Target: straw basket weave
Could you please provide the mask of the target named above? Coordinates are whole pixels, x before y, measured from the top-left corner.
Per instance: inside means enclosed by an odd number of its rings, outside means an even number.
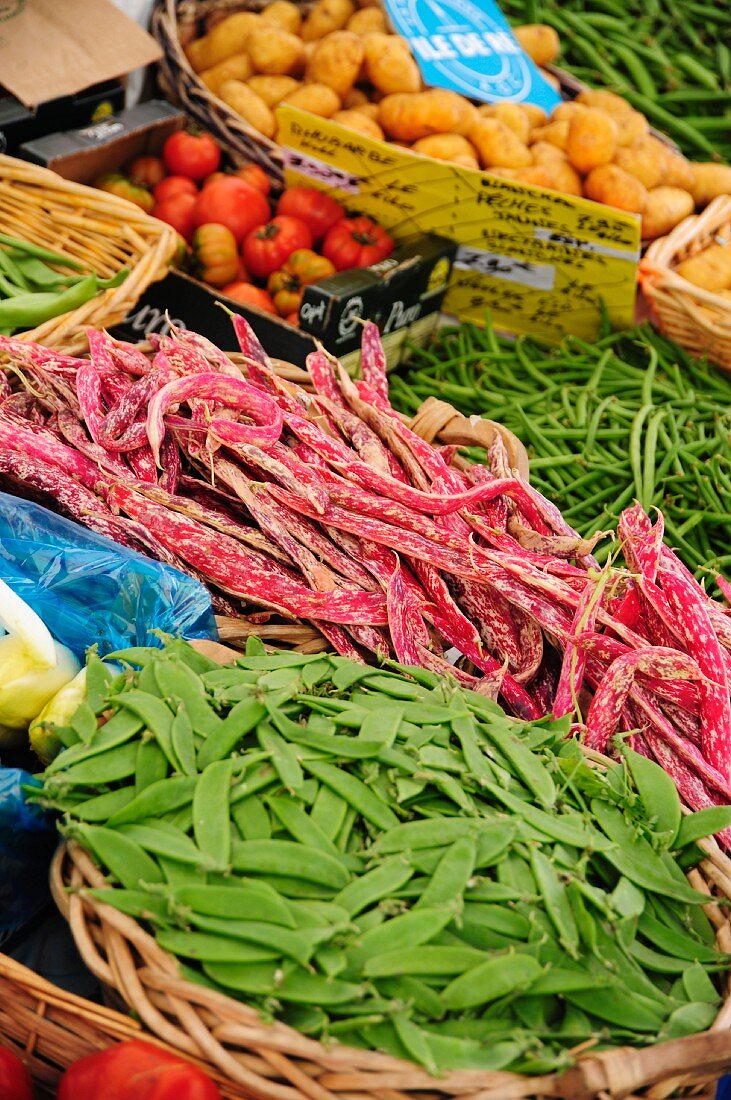
[[[731,248],[731,195],[717,197],[701,214],[688,217],[667,236],[656,241],[650,246],[640,266],[640,279],[643,292],[650,305],[652,318],[663,332],[693,355],[709,358],[727,371],[731,371],[731,300],[696,286],[676,273],[675,268],[682,260],[703,250],[713,243],[722,243]]]
[[[103,278],[109,278],[125,266],[130,273],[120,286],[102,292],[76,310],[52,319],[32,330],[20,334],[23,339],[35,340],[72,354],[86,350],[85,327],[108,327],[121,321],[148,285],[164,275],[177,247],[177,236],[171,227],[149,216],[136,206],[116,196],[63,179],[52,171],[0,154],[0,231],[66,255]]]

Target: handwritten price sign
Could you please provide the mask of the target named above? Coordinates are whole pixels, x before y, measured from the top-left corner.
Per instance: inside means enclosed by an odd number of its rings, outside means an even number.
[[[617,327],[632,325],[640,241],[640,218],[584,199],[569,196],[423,157],[397,147],[359,135],[332,122],[284,106],[278,110],[279,140],[284,147],[286,184],[305,184],[329,191],[349,209],[373,216],[400,241],[417,233],[432,232],[456,241],[459,246],[444,311],[480,322],[489,308],[497,325],[505,331],[534,333],[556,340],[568,332],[591,340],[600,325],[602,303]]]

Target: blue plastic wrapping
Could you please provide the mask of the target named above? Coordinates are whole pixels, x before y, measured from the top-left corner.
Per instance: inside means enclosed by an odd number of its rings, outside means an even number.
[[[0,492],[0,577],[37,612],[55,638],[72,650],[83,663],[85,650],[96,642],[102,655],[122,647],[158,644],[152,629],[189,638],[217,638],[209,594],[203,585],[175,569],[127,549],[36,504]]]
[[[50,817],[33,805],[25,802],[22,786],[36,783],[28,773],[16,768],[0,768],[0,935],[22,926],[49,900],[48,865],[57,841],[56,830]]]

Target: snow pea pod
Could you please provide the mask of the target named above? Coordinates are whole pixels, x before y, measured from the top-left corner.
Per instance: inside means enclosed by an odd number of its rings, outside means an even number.
[[[363,783],[353,775],[320,761],[309,760],[304,763],[305,769],[343,798],[367,820],[381,829],[389,830],[398,824],[398,819],[388,806]]]
[[[199,849],[210,859],[212,866],[224,871],[228,867],[231,857],[231,833],[230,798],[233,767],[233,760],[224,760],[211,763],[197,778],[192,798],[193,826],[195,841]]]
[[[122,825],[137,822],[149,817],[156,817],[190,803],[197,781],[196,777],[168,777],[152,783],[109,817],[108,822],[109,827],[116,828]]]
[[[163,881],[163,875],[156,863],[135,839],[112,829],[94,825],[78,825],[69,834],[79,839],[97,858],[118,881],[127,889],[138,889],[141,883],[154,883]]]
[[[467,1009],[488,1003],[509,993],[528,989],[542,974],[542,967],[533,957],[515,952],[491,958],[462,974],[447,985],[440,996],[446,1008],[453,1010]]]
[[[251,872],[290,877],[328,886],[337,890],[347,885],[350,879],[349,873],[336,858],[323,851],[310,851],[304,860],[301,845],[294,842],[278,840],[253,840],[249,841],[234,841],[232,847],[232,864],[235,871]]]

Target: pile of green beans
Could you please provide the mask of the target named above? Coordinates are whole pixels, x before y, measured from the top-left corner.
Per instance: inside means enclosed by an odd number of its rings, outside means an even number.
[[[496,336],[488,316],[485,328],[471,324],[441,329],[431,347],[414,350],[408,365],[388,377],[393,405],[412,415],[429,395],[448,401],[467,415],[479,413],[505,425],[523,441],[529,451],[531,483],[559,505],[566,520],[584,536],[613,527],[622,509],[636,497],[646,510],[658,506],[664,514],[668,540],[699,578],[708,577],[731,566],[731,379],[710,365],[697,361],[648,326],[602,335],[592,344],[570,336],[550,349],[525,336],[514,341]],[[612,550],[607,542],[596,551],[601,560]]]
[[[677,141],[687,155],[695,159],[730,159],[731,149],[731,13],[726,5],[682,0],[505,0],[501,7],[513,24],[544,22],[554,27],[559,34],[563,53],[557,63],[591,86],[604,86],[626,97],[653,125]]]
[[[178,957],[186,977],[251,1003],[308,1034],[411,1058],[433,1074],[459,1067],[543,1074],[566,1066],[576,1045],[641,1044],[704,1030],[721,1004],[715,976],[728,968],[731,957],[718,952],[700,893],[691,888],[683,872],[703,856],[696,840],[731,823],[731,808],[713,808],[683,818],[674,782],[657,765],[625,748],[623,761],[601,770],[589,766],[577,742],[567,739],[568,719],[524,723],[507,717],[493,701],[419,668],[369,667],[335,655],[267,654],[259,639],[249,639],[247,654],[228,667],[217,666],[181,641],[112,655],[127,665],[116,675],[95,656],[88,663],[86,700],[61,736],[67,746],[45,772],[42,802],[65,814],[61,828],[91,851],[113,886],[88,893],[148,924],[161,946]]]

